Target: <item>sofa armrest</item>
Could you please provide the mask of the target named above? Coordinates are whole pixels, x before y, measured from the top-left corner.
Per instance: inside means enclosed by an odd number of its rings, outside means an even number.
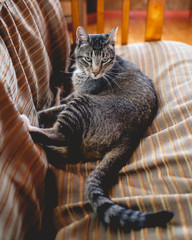
[[[10,0],[4,0],[0,6],[0,132],[1,132],[0,145],[0,239],[38,239],[38,235],[41,228],[43,211],[45,203],[44,195],[45,193],[45,179],[48,167],[46,155],[40,147],[34,144],[19,114],[24,114],[28,116],[32,125],[38,125],[37,115],[37,111],[48,107],[53,104],[57,86],[62,87],[66,90],[69,83],[65,79],[63,73],[66,69],[70,47],[70,43],[67,31],[65,20],[62,13],[59,1],[51,0],[22,0],[18,1]]]

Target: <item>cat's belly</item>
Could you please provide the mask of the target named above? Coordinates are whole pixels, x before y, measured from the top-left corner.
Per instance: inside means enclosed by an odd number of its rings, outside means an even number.
[[[90,158],[94,159],[100,159],[109,151],[110,151],[113,146],[118,145],[120,144],[121,140],[120,133],[115,134],[111,132],[107,131],[105,131],[105,128],[104,128],[99,131],[95,131],[97,132],[95,134],[91,133],[85,138],[82,141],[81,150],[83,154],[84,157],[88,159]]]
[[[103,154],[102,154],[98,151],[91,150],[89,151],[83,151],[83,153],[84,159],[91,160],[95,160],[102,159],[103,158]]]

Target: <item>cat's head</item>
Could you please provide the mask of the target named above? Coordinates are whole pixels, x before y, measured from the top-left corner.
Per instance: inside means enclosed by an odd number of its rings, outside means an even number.
[[[84,72],[86,75],[94,79],[100,78],[100,77],[104,76],[107,71],[112,67],[115,60],[115,48],[114,48],[118,27],[116,27],[106,34],[88,34],[83,27],[79,26],[77,29],[76,33],[77,37],[77,46],[75,51],[76,63],[77,68]]]

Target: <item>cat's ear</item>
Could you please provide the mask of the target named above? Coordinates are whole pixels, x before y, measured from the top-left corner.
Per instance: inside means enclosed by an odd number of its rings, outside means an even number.
[[[107,43],[112,44],[110,45],[114,45],[116,40],[116,35],[118,30],[118,26],[117,26],[114,28],[108,33],[109,37],[107,41]]]
[[[78,44],[85,43],[87,43],[89,40],[89,36],[85,29],[83,27],[79,26],[76,31],[76,35],[77,41]]]

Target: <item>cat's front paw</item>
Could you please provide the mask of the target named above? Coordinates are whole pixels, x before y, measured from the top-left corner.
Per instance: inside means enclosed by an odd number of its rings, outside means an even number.
[[[39,132],[37,133],[41,132],[40,129],[40,128],[32,126],[30,123],[29,118],[25,115],[23,114],[19,116],[21,117],[21,118],[28,130],[31,136],[33,135],[33,133]]]
[[[21,118],[28,130],[30,129],[31,125],[28,117],[24,114],[20,115]]]

